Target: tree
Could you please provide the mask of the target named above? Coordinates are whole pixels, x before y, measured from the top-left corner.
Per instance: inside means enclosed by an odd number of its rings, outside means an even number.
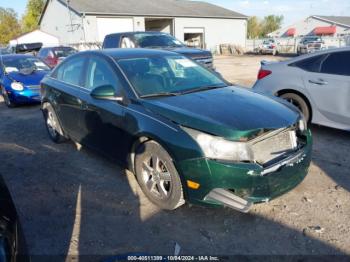
[[[261,35],[262,37],[266,37],[267,35],[268,34],[276,30],[280,29],[284,19],[283,15],[279,16],[274,15],[270,15],[265,17],[261,24]]]
[[[255,16],[249,17],[247,26],[248,28],[248,38],[252,39],[257,38],[260,36],[261,30],[259,19]]]
[[[41,14],[44,7],[45,1],[43,0],[28,0],[25,13],[23,17],[22,18],[22,26],[23,32],[29,32],[34,30],[38,28],[38,22]]]
[[[4,45],[9,43],[8,42],[17,36],[21,33],[21,27],[18,20],[17,15],[17,14],[13,9],[7,8],[9,9],[1,8],[0,6],[0,44]]]

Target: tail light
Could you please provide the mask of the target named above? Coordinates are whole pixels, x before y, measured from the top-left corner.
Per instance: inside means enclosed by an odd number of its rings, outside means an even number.
[[[273,73],[271,72],[273,71],[261,69],[260,70],[258,74],[258,78],[257,76],[258,80],[259,80],[264,78]]]

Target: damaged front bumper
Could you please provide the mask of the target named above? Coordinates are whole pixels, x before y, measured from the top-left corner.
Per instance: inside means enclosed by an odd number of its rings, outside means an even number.
[[[263,167],[257,164],[249,163],[227,163],[209,159],[199,159],[183,161],[179,163],[179,168],[185,179],[194,181],[201,186],[197,189],[186,188],[185,193],[190,202],[212,205],[227,206],[243,212],[247,212],[253,203],[266,202],[291,190],[297,186],[307,175],[311,160],[312,140],[310,131],[307,136],[307,142],[305,146],[286,158],[274,164],[267,167]]]

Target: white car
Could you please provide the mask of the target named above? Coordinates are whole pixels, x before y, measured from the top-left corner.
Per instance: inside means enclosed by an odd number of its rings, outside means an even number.
[[[277,96],[285,99],[292,103],[301,110],[308,122],[350,131],[350,47],[322,51],[297,57],[286,61],[274,63],[263,62],[258,75],[258,79],[253,88],[257,92],[269,95]]]

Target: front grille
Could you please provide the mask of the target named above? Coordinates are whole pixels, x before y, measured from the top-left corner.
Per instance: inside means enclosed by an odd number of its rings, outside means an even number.
[[[211,58],[196,58],[195,61],[199,63],[204,65],[205,66],[209,68],[212,68],[213,66],[213,59]]]
[[[294,152],[298,146],[298,141],[295,129],[293,128],[286,129],[280,129],[266,134],[255,139],[250,142],[252,149],[254,153],[254,160],[258,163],[263,165],[275,159],[278,159],[285,155],[286,155],[292,151]]]

